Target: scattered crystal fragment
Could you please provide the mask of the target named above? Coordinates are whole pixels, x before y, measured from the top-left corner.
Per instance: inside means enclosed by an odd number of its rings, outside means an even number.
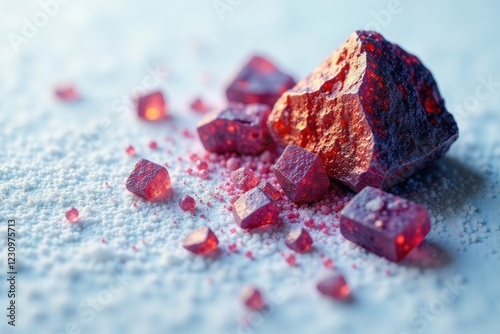
[[[430,230],[431,226],[430,216],[427,209],[417,204],[402,198],[386,193],[379,189],[367,187],[357,194],[341,212],[340,230],[342,235],[349,240],[380,256],[396,262],[404,258],[408,253],[422,242]]]
[[[416,57],[408,53],[398,46],[387,41],[379,33],[368,31],[355,31],[347,41],[311,74],[282,96],[275,106],[268,120],[268,127],[275,141],[282,146],[295,144],[319,155],[330,177],[345,184],[357,192],[368,186],[386,189],[405,179],[442,156],[458,137],[458,127],[452,115],[447,111],[433,76]]]
[[[182,244],[184,248],[191,252],[195,254],[206,254],[212,251],[217,248],[219,242],[217,238],[210,228],[206,227],[202,227],[192,232],[184,239]]]
[[[313,241],[309,233],[305,229],[301,228],[297,228],[293,230],[286,236],[285,241],[286,246],[295,251],[301,253],[309,251],[312,247]]]
[[[191,196],[187,195],[183,196],[185,197],[182,197],[179,203],[179,207],[184,211],[191,211],[195,210],[196,206],[196,201]]]
[[[265,305],[261,292],[256,288],[252,286],[248,286],[242,290],[242,298],[244,303],[250,310],[257,311],[264,309]]]
[[[198,125],[198,133],[203,144],[206,150],[217,153],[222,153],[231,152],[243,154],[258,154],[264,150],[270,139],[266,124],[266,121],[270,111],[269,107],[261,104],[246,105],[233,103],[221,111],[217,111],[207,114]]]
[[[332,298],[336,300],[343,301],[350,299],[351,294],[350,289],[347,283],[342,275],[337,272],[335,272],[318,282],[317,287],[318,291],[322,294],[328,297]]]
[[[242,229],[251,229],[275,223],[279,215],[280,211],[278,207],[273,200],[268,197],[260,188],[254,188],[242,195],[233,205],[233,214],[236,222]]]
[[[198,113],[205,113],[209,111],[210,111],[211,108],[200,98],[194,98],[190,105],[191,110]]]
[[[256,187],[258,184],[258,179],[254,172],[250,169],[246,167],[242,167],[240,168],[234,172],[232,177],[233,181],[238,188],[244,191],[247,191],[251,189]]]
[[[136,151],[134,147],[132,145],[128,145],[130,146],[126,147],[125,152],[128,153],[126,154],[130,156],[134,156],[136,155]]]
[[[74,223],[78,221],[79,217],[79,212],[76,208],[72,207],[65,212],[65,216],[68,221]]]
[[[281,95],[289,89],[295,86],[295,81],[291,76],[282,72],[269,60],[259,56],[253,56],[250,60],[237,75],[235,79],[229,85],[226,92],[228,101],[234,102],[238,102],[246,104],[258,103],[265,104],[272,107]]]
[[[268,197],[275,201],[277,201],[281,199],[282,197],[281,193],[274,187],[269,183],[265,181],[262,181],[258,186],[258,188],[262,190]]]
[[[140,159],[135,166],[127,181],[126,186],[128,190],[138,196],[151,201],[164,199],[169,194],[170,188],[170,179],[169,174],[166,168],[160,165],[145,159]]]
[[[317,201],[322,198],[330,183],[329,179],[322,162],[317,155],[301,148],[295,145],[290,145],[285,150],[277,162],[274,167],[274,172],[283,190],[291,201],[299,203],[311,203]]]
[[[142,119],[148,121],[159,121],[165,119],[167,116],[167,105],[163,94],[160,90],[149,94],[138,97],[135,102],[136,102],[138,116]]]
[[[73,102],[79,100],[80,98],[79,92],[75,86],[71,84],[63,84],[56,87],[54,92],[57,97],[62,101],[69,102]]]

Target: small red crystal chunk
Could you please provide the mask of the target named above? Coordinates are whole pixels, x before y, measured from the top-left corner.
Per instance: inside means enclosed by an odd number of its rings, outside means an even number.
[[[242,292],[242,296],[243,302],[249,309],[255,311],[259,311],[265,308],[265,304],[261,293],[258,289],[252,286],[247,286],[249,287],[244,288]]]
[[[184,248],[191,252],[195,254],[206,254],[216,249],[219,243],[217,238],[210,228],[206,227],[202,227],[192,232],[184,239],[182,244]]]
[[[344,277],[338,272],[335,272],[318,282],[317,286],[317,290],[322,294],[328,297],[332,298],[336,300],[343,301],[350,299],[351,295],[350,289]]]
[[[209,111],[210,111],[211,108],[200,98],[194,98],[190,105],[191,110],[198,113],[205,113]]]
[[[62,101],[69,102],[73,102],[79,100],[80,98],[79,92],[75,86],[71,84],[62,84],[56,87],[54,92],[57,97]]]
[[[234,102],[238,102],[246,104],[258,103],[265,104],[272,107],[281,95],[289,89],[295,86],[295,81],[291,76],[282,72],[269,60],[259,56],[253,56],[250,60],[237,75],[228,87],[226,92],[228,101]]]
[[[79,212],[76,208],[72,207],[65,212],[65,216],[68,221],[72,223],[74,223],[78,221],[79,217]]]
[[[233,205],[233,214],[236,222],[242,229],[252,229],[275,223],[279,215],[280,211],[275,202],[271,199],[259,188],[254,188],[242,195]]]
[[[357,192],[368,186],[386,189],[405,179],[442,156],[458,137],[458,127],[453,117],[447,110],[431,72],[414,56],[405,51],[397,45],[385,40],[380,34],[370,31],[355,31],[346,42],[307,77],[280,98],[268,119],[269,130],[275,142],[282,146],[295,144],[319,155],[330,177],[345,184]]]
[[[128,145],[130,146],[126,147],[125,152],[128,153],[126,154],[130,156],[134,156],[136,155],[136,151],[134,147],[132,145]]]
[[[266,124],[266,121],[270,111],[269,107],[261,104],[246,105],[233,103],[221,111],[216,111],[205,116],[198,125],[197,131],[206,150],[217,153],[224,153],[231,152],[243,154],[256,154],[260,153],[264,150],[270,139]]]
[[[126,183],[126,187],[128,190],[136,195],[148,200],[152,201],[164,199],[169,194],[170,188],[170,179],[169,174],[166,168],[160,165],[145,159],[140,159],[135,166]]]
[[[310,235],[305,229],[301,228],[297,228],[293,230],[286,236],[285,241],[286,246],[295,251],[301,253],[309,251],[312,248],[313,240]]]
[[[268,197],[275,201],[277,201],[281,199],[282,197],[281,193],[274,187],[269,183],[265,181],[262,181],[257,187],[263,191]]]
[[[386,193],[379,189],[367,187],[355,196],[341,212],[340,230],[342,235],[347,239],[363,247],[369,251],[395,262],[400,261],[413,249],[421,243],[429,232],[431,227],[430,215],[427,209],[417,204],[405,199]]]
[[[160,90],[137,98],[136,103],[138,116],[142,119],[148,121],[159,121],[165,119],[167,116],[167,105],[163,94]]]
[[[285,150],[277,162],[274,167],[274,172],[283,190],[290,200],[297,203],[311,203],[320,200],[327,190],[330,183],[329,179],[322,162],[317,155],[299,147],[294,145],[290,145]]]
[[[195,210],[196,206],[196,201],[191,196],[187,195],[183,196],[185,197],[182,197],[179,203],[179,207],[184,211],[191,211]]]
[[[246,167],[242,167],[240,168],[234,172],[232,177],[233,181],[238,188],[244,191],[247,191],[253,188],[255,188],[258,184],[258,179],[254,172],[250,169]]]

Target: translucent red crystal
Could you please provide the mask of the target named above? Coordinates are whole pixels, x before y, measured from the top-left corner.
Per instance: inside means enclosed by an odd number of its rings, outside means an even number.
[[[163,199],[168,195],[170,188],[170,179],[169,174],[166,168],[160,165],[145,159],[140,159],[135,166],[134,169],[128,178],[126,184],[126,188],[131,192],[147,200],[159,200]]]
[[[299,203],[311,203],[319,200],[327,190],[330,183],[329,179],[322,162],[317,155],[295,145],[289,145],[274,166],[274,172],[283,190],[291,201]]]
[[[257,154],[263,151],[270,139],[266,124],[267,118],[270,112],[269,107],[261,104],[246,105],[233,103],[221,111],[216,111],[205,116],[199,124],[197,129],[201,140],[206,150],[217,153],[222,153],[231,152],[243,154]]]
[[[182,244],[184,248],[191,252],[195,254],[206,254],[216,249],[219,243],[217,238],[210,228],[206,227],[202,227],[192,232],[183,240]]]
[[[351,295],[350,289],[344,277],[338,272],[334,272],[318,282],[317,285],[317,290],[322,294],[328,297],[332,298],[336,300],[343,301],[350,299]]]
[[[257,186],[259,181],[257,177],[254,172],[250,169],[246,167],[241,167],[233,173],[232,178],[233,181],[238,188],[244,191],[247,191]]]
[[[228,101],[234,102],[238,102],[246,104],[258,103],[265,104],[272,107],[281,95],[296,84],[294,80],[290,75],[284,73],[278,69],[276,65],[269,60],[260,56],[253,56],[250,60],[241,70],[233,81],[229,85],[226,92]]]
[[[195,210],[196,206],[196,201],[190,196],[188,195],[184,195],[179,202],[179,207],[184,211],[191,211]]]
[[[148,121],[159,121],[165,119],[167,116],[167,105],[163,93],[160,91],[141,96],[136,99],[136,104],[138,116],[142,119]]]
[[[244,288],[242,292],[242,296],[243,302],[250,310],[259,311],[263,309],[264,309],[265,305],[261,292],[256,288],[252,286],[247,286],[249,287]]]
[[[422,242],[430,230],[431,226],[430,216],[427,209],[417,204],[402,198],[386,193],[379,189],[367,187],[355,196],[341,212],[340,230],[342,235],[347,239],[363,247],[369,251],[395,262],[404,258],[408,253]]]
[[[296,228],[288,233],[285,239],[286,246],[295,251],[301,253],[309,251],[312,248],[313,240],[310,235],[305,229],[301,228]]]
[[[282,197],[281,193],[274,187],[269,183],[265,181],[261,181],[263,182],[259,183],[258,188],[262,190],[268,197],[275,201],[277,201],[281,199]]]
[[[280,211],[278,207],[273,200],[268,197],[260,188],[254,188],[242,195],[233,205],[233,214],[236,222],[242,229],[252,229],[275,223],[279,215]]]
[[[275,141],[282,146],[295,144],[318,154],[323,162],[330,177],[340,181],[359,193],[366,186],[388,188],[403,180],[442,156],[458,137],[458,128],[452,115],[447,111],[432,74],[416,57],[384,39],[380,34],[368,31],[358,31],[353,33],[343,45],[329,57],[311,74],[282,96],[275,106],[268,120],[269,129]]]
[[[76,208],[72,207],[65,212],[65,216],[68,221],[72,223],[74,223],[78,221],[79,217],[79,212]]]

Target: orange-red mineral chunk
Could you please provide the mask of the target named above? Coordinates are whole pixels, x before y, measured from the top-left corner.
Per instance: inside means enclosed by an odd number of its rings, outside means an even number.
[[[233,205],[233,214],[236,222],[242,229],[252,229],[261,227],[267,225],[274,224],[279,216],[280,210],[274,201],[270,198],[259,188],[254,188],[242,195]]]
[[[152,201],[164,199],[169,194],[170,186],[170,179],[169,174],[166,168],[160,165],[145,159],[140,159],[135,166],[134,169],[127,180],[126,185],[127,190],[147,200]]]
[[[190,233],[183,241],[182,246],[189,251],[195,254],[206,254],[216,249],[219,243],[218,239],[211,229],[207,227],[202,227]]]
[[[153,122],[157,121],[161,121],[167,117],[167,105],[163,93],[159,91],[145,95],[141,96],[136,99],[136,104],[137,112],[139,117],[144,120]]]

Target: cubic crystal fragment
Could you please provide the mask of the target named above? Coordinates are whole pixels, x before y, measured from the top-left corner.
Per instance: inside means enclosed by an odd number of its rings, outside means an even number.
[[[295,144],[319,155],[330,177],[343,183],[359,193],[366,185],[383,189],[388,188],[405,179],[442,156],[458,137],[458,127],[452,115],[447,111],[433,76],[418,58],[408,53],[398,46],[387,41],[379,33],[368,31],[355,31],[341,47],[330,56],[310,75],[284,94],[276,104],[268,120],[268,126],[275,141],[282,146]]]
[[[288,235],[286,236],[285,241],[286,246],[295,251],[301,253],[309,251],[312,248],[313,240],[310,235],[305,229],[301,228],[297,228],[291,231],[290,231]]]
[[[195,254],[206,254],[212,251],[217,248],[219,242],[217,238],[210,228],[206,227],[202,227],[192,232],[183,240],[182,244],[184,248],[191,252]]]
[[[163,93],[161,91],[157,91],[149,94],[138,97],[135,101],[138,115],[142,119],[148,121],[159,121],[165,119],[167,116],[167,107]]]
[[[269,107],[261,104],[256,104],[245,106],[242,104],[231,104],[224,109],[207,114],[198,125],[198,133],[203,144],[206,150],[217,153],[222,153],[231,152],[243,154],[257,154],[263,151],[270,139],[266,124],[267,118],[270,112]]]
[[[260,188],[254,188],[242,195],[233,205],[233,214],[236,222],[242,229],[252,229],[275,223],[279,215],[280,211],[278,207],[273,200],[268,197]]]
[[[367,187],[355,196],[341,212],[340,230],[342,235],[347,239],[363,247],[369,251],[395,262],[399,261],[422,242],[430,230],[431,226],[430,216],[427,209],[408,200],[386,193],[379,189]]]
[[[254,172],[250,169],[246,167],[242,167],[240,168],[234,172],[232,177],[233,181],[238,188],[244,191],[247,191],[253,188],[255,188],[258,184],[258,179]]]
[[[274,187],[269,183],[265,181],[262,181],[257,187],[263,191],[268,197],[275,201],[277,201],[281,199],[282,197],[281,193]]]
[[[295,85],[294,79],[289,75],[282,72],[269,60],[259,56],[253,56],[250,60],[236,76],[236,77],[229,85],[226,93],[229,102],[237,102],[247,104],[258,103],[265,104],[272,107],[281,95],[286,91]]]
[[[131,192],[147,200],[154,201],[164,199],[169,194],[170,188],[170,179],[169,174],[166,168],[160,165],[145,159],[140,159],[135,166],[126,183],[126,188]]]
[[[344,277],[338,272],[334,272],[325,278],[319,281],[317,285],[317,290],[322,294],[328,297],[332,298],[336,300],[343,301],[350,299],[351,294],[350,289]]]
[[[289,145],[274,166],[274,172],[283,190],[291,201],[299,203],[311,203],[319,200],[327,190],[330,183],[329,179],[322,162],[317,155],[295,145]]]

